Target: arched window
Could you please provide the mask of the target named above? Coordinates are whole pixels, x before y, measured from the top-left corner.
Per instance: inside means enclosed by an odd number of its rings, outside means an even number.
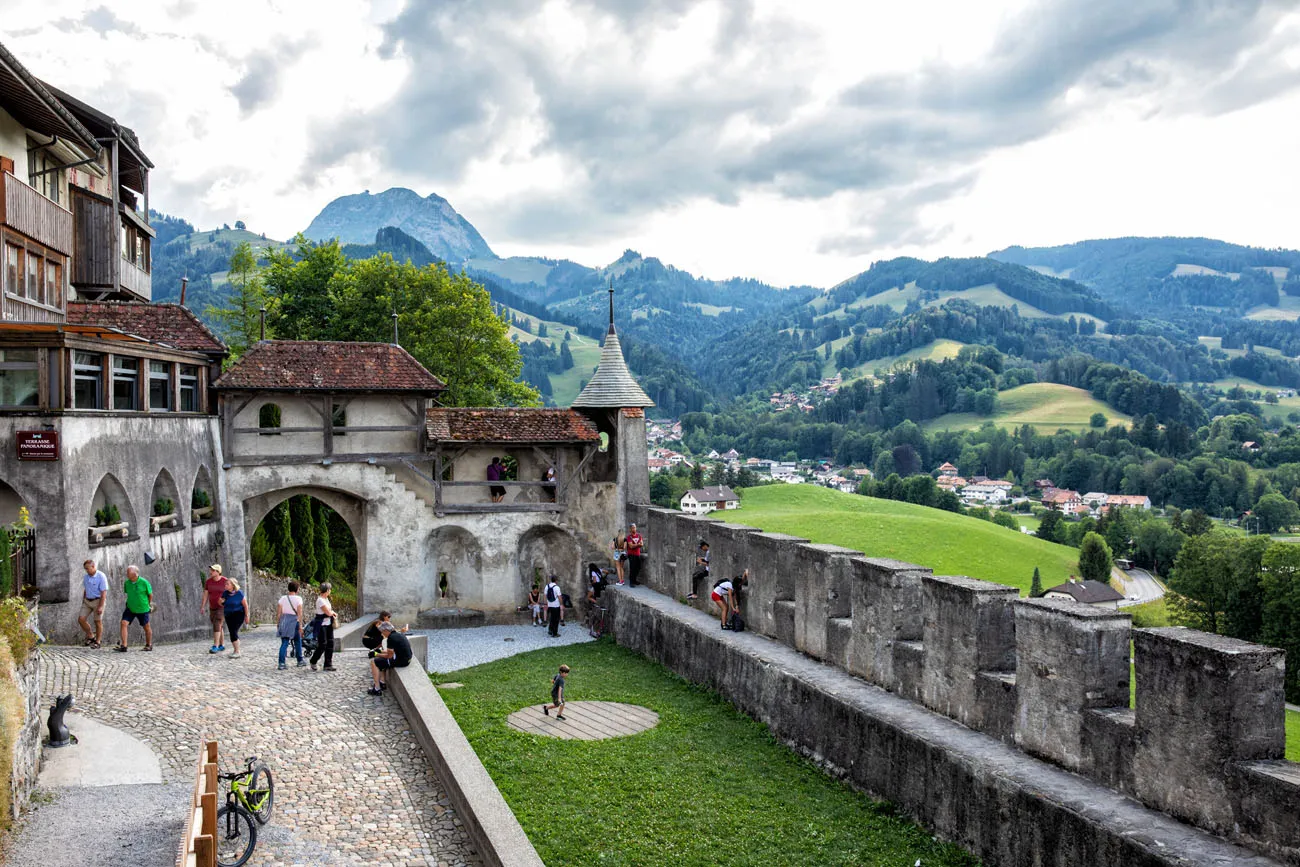
[[[281,408],[275,403],[266,403],[259,408],[259,426],[262,430],[261,435],[279,435],[277,429],[281,427]]]

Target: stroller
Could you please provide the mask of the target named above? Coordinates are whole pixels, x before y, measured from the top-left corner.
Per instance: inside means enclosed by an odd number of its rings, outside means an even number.
[[[306,657],[314,654],[317,648],[319,642],[319,638],[317,634],[317,630],[314,620],[309,621],[303,626],[302,635],[302,646],[304,657]]]

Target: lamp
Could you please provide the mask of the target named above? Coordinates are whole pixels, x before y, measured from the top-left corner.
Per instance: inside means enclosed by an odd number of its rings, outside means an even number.
[[[154,563],[157,559],[156,555],[155,555],[150,551],[146,550],[143,554],[143,560],[146,566]]]

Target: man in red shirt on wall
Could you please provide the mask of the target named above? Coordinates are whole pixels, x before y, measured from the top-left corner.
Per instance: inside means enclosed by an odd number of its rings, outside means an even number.
[[[629,531],[626,537],[626,549],[629,567],[628,576],[629,585],[637,586],[643,558],[644,539],[637,529],[635,523],[629,525]]]

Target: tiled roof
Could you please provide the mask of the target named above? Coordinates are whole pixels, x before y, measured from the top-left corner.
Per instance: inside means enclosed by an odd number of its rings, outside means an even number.
[[[217,389],[315,390],[365,392],[419,392],[428,394],[446,389],[444,383],[426,369],[402,347],[393,344],[356,342],[275,340],[259,342],[252,347],[213,384]]]
[[[603,346],[600,360],[594,375],[571,405],[575,407],[604,408],[648,407],[655,405],[636,382],[625,363],[617,334],[611,324]]]
[[[698,502],[713,502],[739,500],[739,497],[727,486],[715,486],[699,489],[693,489],[686,492]]]
[[[178,349],[211,353],[226,354],[227,348],[188,308],[171,303],[110,302],[68,302],[65,320],[71,324],[99,325],[109,327]]]
[[[600,441],[600,434],[594,423],[581,413],[562,408],[458,408],[437,407],[426,410],[426,427],[428,439],[437,442],[492,443],[592,443]]]
[[[1070,595],[1078,602],[1091,604],[1096,603],[1121,601],[1124,597],[1108,585],[1094,580],[1084,580],[1086,581],[1067,582],[1048,589],[1043,593],[1062,593]]]

